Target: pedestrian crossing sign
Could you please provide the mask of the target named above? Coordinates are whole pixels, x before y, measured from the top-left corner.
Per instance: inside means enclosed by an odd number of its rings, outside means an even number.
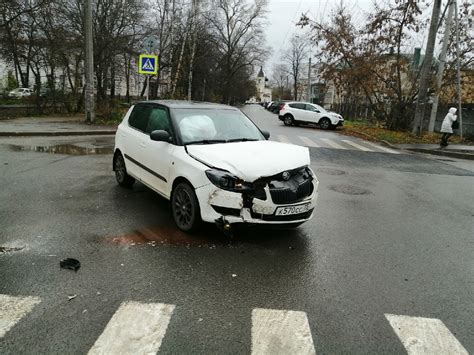
[[[158,56],[154,55],[142,54],[139,57],[139,73],[142,74],[157,74],[158,66]]]

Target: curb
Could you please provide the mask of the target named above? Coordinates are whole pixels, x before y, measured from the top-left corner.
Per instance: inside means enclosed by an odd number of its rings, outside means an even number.
[[[406,150],[416,152],[423,153],[440,156],[444,156],[462,159],[470,160],[474,160],[474,154],[459,152],[443,150],[433,150],[418,148],[407,148],[403,149]]]
[[[0,137],[18,137],[25,136],[23,137],[38,136],[77,136],[100,135],[113,135],[117,132],[114,130],[93,130],[89,131],[74,131],[56,132],[52,131],[42,132],[0,132]]]
[[[402,148],[395,145],[385,140],[374,140],[392,149],[405,151],[416,152],[434,155],[441,156],[445,156],[454,158],[470,160],[474,160],[474,154],[464,152],[460,151],[459,152],[446,150],[437,150],[418,148]],[[371,142],[374,138],[361,132],[357,132],[357,134]]]

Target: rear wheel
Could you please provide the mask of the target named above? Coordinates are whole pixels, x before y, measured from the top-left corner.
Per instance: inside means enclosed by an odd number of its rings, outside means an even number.
[[[199,203],[196,196],[193,188],[188,184],[183,182],[178,184],[173,191],[171,200],[173,217],[178,228],[186,232],[191,232],[196,230],[201,223]]]
[[[330,129],[332,125],[330,120],[327,118],[322,118],[319,122],[319,124],[320,128],[326,130]]]
[[[285,115],[283,121],[286,126],[291,126],[294,122],[294,120],[292,116],[288,114],[289,115]]]
[[[127,173],[124,159],[121,153],[117,152],[114,156],[114,167],[116,179],[118,183],[120,186],[129,188],[134,184],[135,180],[134,178],[129,175]]]

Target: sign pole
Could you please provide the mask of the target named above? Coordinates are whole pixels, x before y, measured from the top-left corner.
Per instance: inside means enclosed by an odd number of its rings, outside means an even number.
[[[150,75],[156,75],[158,70],[158,56],[149,54],[141,54],[139,57],[139,66],[138,70],[139,74],[146,74],[146,101],[150,100],[149,99],[150,89]]]
[[[147,75],[147,88],[146,101],[150,100],[149,99],[149,95],[150,87],[149,89],[150,79],[149,81],[150,75]]]

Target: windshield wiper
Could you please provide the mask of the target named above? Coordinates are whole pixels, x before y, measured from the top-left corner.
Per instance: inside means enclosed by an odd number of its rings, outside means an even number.
[[[225,143],[228,141],[224,140],[195,140],[197,141],[193,141],[185,143],[185,145],[196,144],[208,144],[221,143]]]
[[[235,139],[230,139],[226,141],[229,142],[239,142],[254,141],[258,141],[258,139],[248,138],[237,138]]]

